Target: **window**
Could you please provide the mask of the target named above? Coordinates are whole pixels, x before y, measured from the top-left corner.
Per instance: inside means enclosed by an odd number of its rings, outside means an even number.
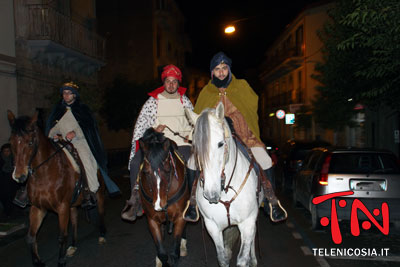
[[[166,5],[167,7],[166,2],[166,0],[156,0],[156,6],[157,4],[156,8],[159,10],[166,10]]]
[[[330,168],[329,172],[334,173],[359,173],[363,174],[380,173],[400,173],[399,167],[396,163],[396,158],[388,154],[368,153],[334,153],[331,160],[330,164]]]
[[[161,34],[158,30],[157,33],[156,48],[157,58],[160,58],[161,56]]]
[[[302,56],[304,52],[303,49],[303,25],[302,25],[298,27],[296,31],[296,52],[297,56]]]

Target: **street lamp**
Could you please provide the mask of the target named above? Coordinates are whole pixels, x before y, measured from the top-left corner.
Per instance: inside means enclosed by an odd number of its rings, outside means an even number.
[[[257,15],[255,16],[244,18],[243,18],[236,20],[230,22],[224,29],[225,34],[229,35],[234,33],[236,30],[235,26],[233,25],[236,24],[239,22],[252,19],[258,17],[262,15]]]
[[[231,34],[235,32],[235,27],[232,25],[230,25],[224,28],[226,29],[223,31],[227,34]]]

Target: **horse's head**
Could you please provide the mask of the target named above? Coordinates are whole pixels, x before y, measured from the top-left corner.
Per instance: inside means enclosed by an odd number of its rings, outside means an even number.
[[[185,112],[192,122],[195,122],[195,127],[193,137],[193,148],[200,168],[203,173],[204,181],[204,197],[211,203],[218,203],[221,195],[221,178],[225,175],[224,173],[228,155],[228,145],[227,140],[231,135],[231,133],[224,117],[224,107],[222,103],[219,103],[216,109],[205,109],[196,120],[196,116],[189,111]]]
[[[177,148],[175,143],[169,139],[165,137],[163,133],[156,132],[153,128],[149,128],[139,141],[139,146],[143,153],[144,159],[141,171],[141,177],[143,186],[148,188],[146,191],[150,191],[152,195],[152,203],[155,210],[160,211],[166,209],[167,203],[167,198],[169,187],[171,183],[171,178],[174,174],[174,168],[171,163],[172,157],[170,152],[173,147]]]
[[[32,161],[34,157],[37,152],[38,146],[38,133],[39,129],[36,123],[38,118],[38,113],[36,112],[32,118],[25,116],[15,117],[11,110],[7,110],[8,118],[11,128],[11,132],[10,141],[12,152],[13,152],[15,168],[12,176],[14,180],[21,183],[25,182],[28,177],[29,170]]]

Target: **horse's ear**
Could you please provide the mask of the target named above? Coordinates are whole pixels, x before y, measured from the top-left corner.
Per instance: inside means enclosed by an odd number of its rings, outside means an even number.
[[[10,126],[12,126],[14,124],[15,120],[15,116],[11,110],[7,110],[7,115],[9,122]]]
[[[222,121],[224,120],[224,106],[222,102],[219,102],[219,103],[216,108],[216,115],[219,120]]]
[[[39,114],[37,110],[32,117],[30,121],[30,126],[34,127],[32,126],[36,125],[38,118],[38,114]]]
[[[178,147],[176,143],[172,140],[170,142],[170,147],[172,151],[177,151],[178,149]]]
[[[170,147],[172,142],[171,141],[169,138],[165,138],[164,142],[163,143],[163,149],[164,151],[168,151]]]
[[[139,141],[139,148],[143,150],[143,153],[146,149],[145,142],[141,139],[143,138],[140,138]]]
[[[194,126],[196,122],[198,117],[200,116],[191,110],[187,108],[184,109],[185,113],[185,114],[189,122],[192,126]]]

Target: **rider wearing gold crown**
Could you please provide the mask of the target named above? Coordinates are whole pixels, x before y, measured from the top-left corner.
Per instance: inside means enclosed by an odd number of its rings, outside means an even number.
[[[110,196],[120,195],[120,191],[117,185],[112,181],[107,172],[107,160],[106,153],[100,138],[97,123],[89,107],[80,101],[79,86],[72,82],[67,82],[62,85],[60,89],[61,100],[55,105],[47,120],[45,134],[50,138],[56,141],[61,138],[71,142],[78,153],[83,165],[86,176],[83,180],[83,188],[84,200],[81,207],[90,208],[96,206],[96,198],[93,194],[97,192],[99,186],[97,175],[98,170],[100,170],[107,188]],[[14,203],[22,207],[26,206],[28,200],[27,194],[23,194],[27,190],[17,193]]]
[[[258,108],[258,96],[244,79],[236,79],[231,72],[232,61],[222,52],[218,52],[211,60],[210,65],[211,79],[207,85],[201,91],[196,103],[194,110],[198,114],[206,108],[215,108],[220,101],[224,104],[225,116],[229,118],[233,123],[233,129],[235,133],[251,151],[257,162],[263,170],[264,174],[260,172],[261,182],[266,199],[264,201],[270,208],[266,210],[270,215],[271,220],[275,222],[281,221],[287,219],[287,214],[276,197],[270,181],[267,179],[272,163],[271,159],[266,151],[265,146],[260,139],[257,110]],[[192,194],[191,201],[191,206],[196,206],[195,194]]]

